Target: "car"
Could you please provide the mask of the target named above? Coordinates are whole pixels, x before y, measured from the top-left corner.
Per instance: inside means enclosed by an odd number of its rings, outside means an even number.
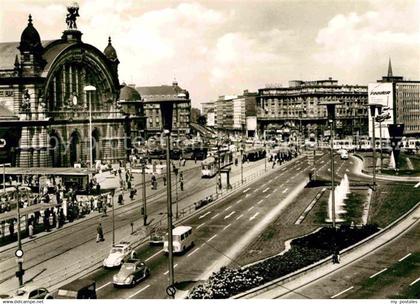
[[[131,246],[128,242],[121,242],[121,243],[114,245],[111,249],[109,255],[105,258],[103,262],[103,266],[106,268],[112,268],[121,266],[123,259],[133,250]]]
[[[26,286],[21,286],[11,297],[11,298],[16,299],[53,299],[52,295],[49,292],[46,288],[42,287]]]
[[[348,151],[346,150],[341,150],[340,154],[340,158],[343,160],[347,159],[349,158]]]
[[[138,259],[129,259],[123,263],[120,270],[119,270],[118,274],[114,275],[112,280],[114,287],[127,286],[133,286],[150,275],[150,270],[145,263]]]

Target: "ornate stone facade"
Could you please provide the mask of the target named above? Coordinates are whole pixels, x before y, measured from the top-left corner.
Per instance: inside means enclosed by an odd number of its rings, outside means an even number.
[[[6,138],[6,146],[0,149],[0,162],[10,162],[15,166],[25,167],[68,166],[81,162],[89,162],[90,139],[92,135],[93,160],[113,161],[126,158],[126,133],[125,122],[127,117],[120,109],[117,104],[120,88],[118,77],[118,59],[110,39],[107,47],[103,53],[93,46],[85,43],[81,40],[82,33],[74,28],[65,30],[61,39],[50,41],[41,41],[40,36],[33,25],[30,16],[27,28],[23,31],[20,42],[0,43],[0,138]],[[96,91],[84,91],[86,85],[94,86]],[[89,128],[90,114],[92,124]]]

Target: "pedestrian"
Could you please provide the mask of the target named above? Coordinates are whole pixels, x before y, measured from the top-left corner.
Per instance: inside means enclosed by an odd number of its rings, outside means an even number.
[[[164,186],[166,186],[166,176],[165,175],[162,177]]]
[[[14,219],[11,219],[9,222],[9,231],[10,237],[13,241],[14,237]]]
[[[103,216],[107,216],[107,206],[105,202],[103,205],[103,209],[104,213]]]
[[[130,192],[130,199],[133,200],[135,195],[137,191],[136,189],[132,189]]]
[[[33,238],[34,228],[32,222],[33,221],[31,221],[28,227],[28,232],[30,240],[31,239]]]
[[[183,180],[180,180],[180,190],[183,191],[184,191],[184,185]]]
[[[123,205],[124,204],[123,199],[124,201],[123,196],[123,192],[121,192],[118,197],[118,203],[119,205]]]
[[[102,223],[99,223],[97,229],[97,235],[96,242],[99,242],[104,241],[103,230],[101,224]]]
[[[131,182],[129,179],[127,182],[127,189],[130,190],[131,190]]]

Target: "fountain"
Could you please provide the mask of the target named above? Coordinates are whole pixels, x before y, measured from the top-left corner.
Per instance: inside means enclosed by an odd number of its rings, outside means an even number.
[[[395,170],[396,168],[396,166],[394,154],[392,150],[390,157],[390,159],[389,163],[388,168],[391,169]]]
[[[345,213],[346,213],[345,206],[345,202],[344,202],[350,192],[350,188],[349,181],[346,173],[344,176],[337,187],[336,186],[334,190],[335,198],[335,218],[336,222],[342,222],[345,220],[340,216]],[[332,194],[330,190],[330,194],[328,202],[328,218],[325,220],[328,222],[332,222]]]

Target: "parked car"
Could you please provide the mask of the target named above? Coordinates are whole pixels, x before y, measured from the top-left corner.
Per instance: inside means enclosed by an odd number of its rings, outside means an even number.
[[[46,288],[40,287],[28,286],[24,286],[19,288],[11,298],[16,299],[53,299],[52,295],[49,292]]]
[[[118,244],[113,246],[108,256],[103,262],[103,266],[106,268],[110,268],[117,267],[121,266],[121,264],[124,258],[125,257],[133,250],[131,246],[128,242],[122,242]]]
[[[145,263],[138,259],[129,259],[122,264],[121,268],[117,274],[113,276],[113,283],[114,287],[125,286],[133,286],[150,275],[150,271]]]

